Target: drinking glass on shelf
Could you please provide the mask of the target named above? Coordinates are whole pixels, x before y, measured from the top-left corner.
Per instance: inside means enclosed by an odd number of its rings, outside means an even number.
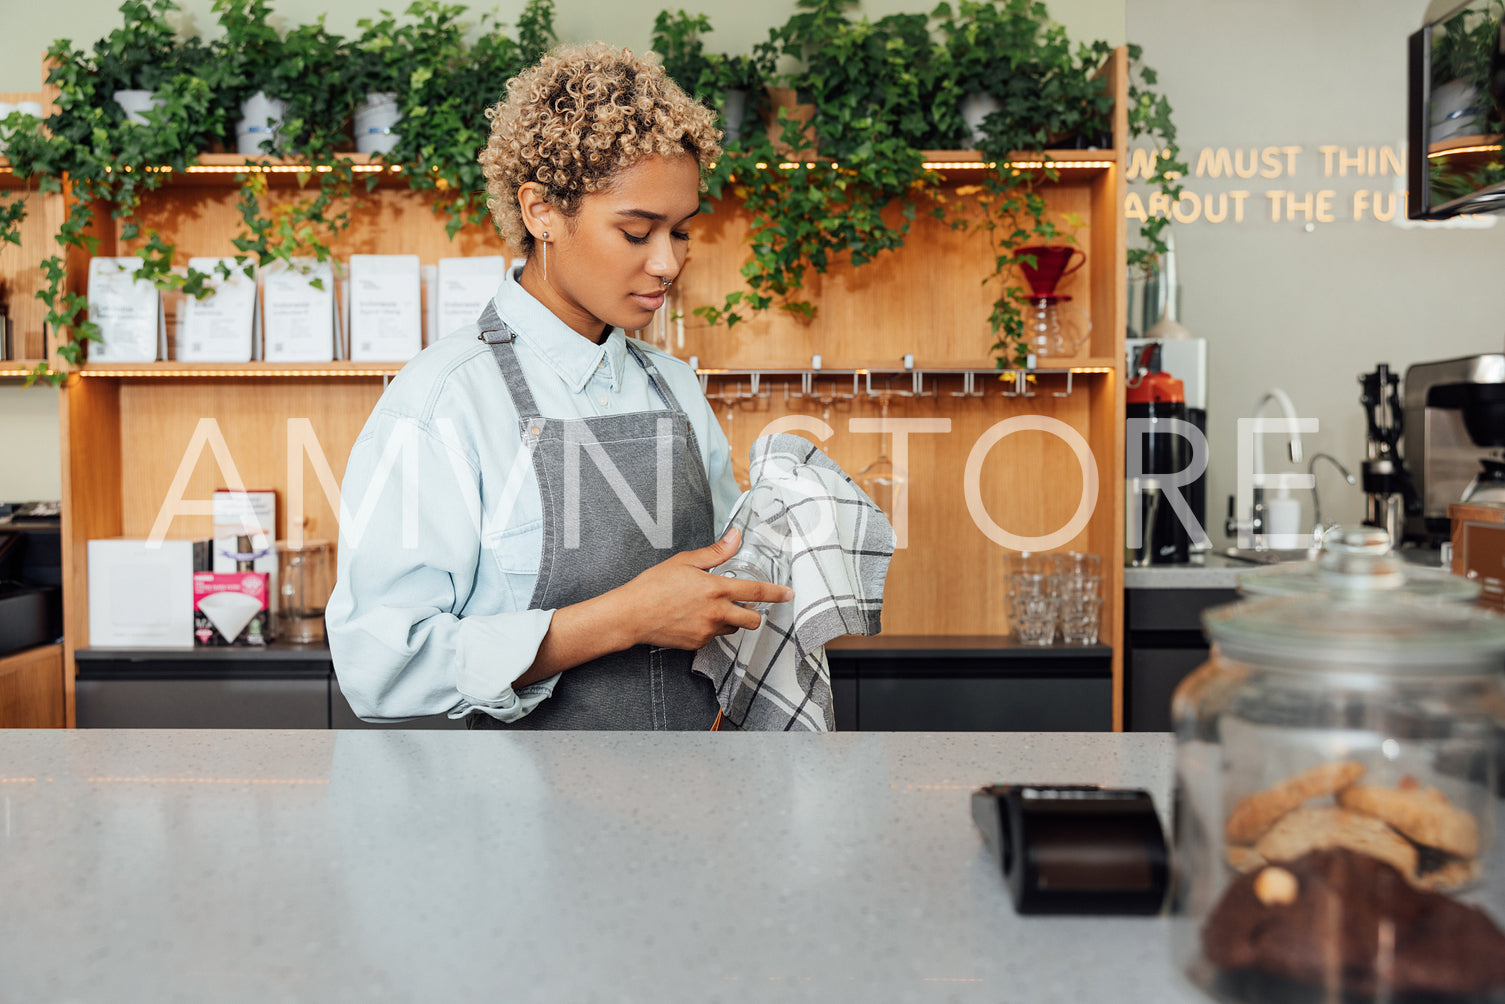
[[[1057,601],[1047,596],[1016,596],[1014,603],[1014,634],[1021,643],[1035,645],[1049,645],[1054,638],[1057,613]]]
[[[1049,572],[1050,568],[1047,556],[1034,552],[1004,552],[1003,557],[1003,598],[1005,618],[1012,626],[1014,619],[1013,604],[1016,580],[1023,576],[1040,576]],[[1039,579],[1030,579],[1031,583],[1037,583]]]
[[[1080,596],[1062,600],[1059,610],[1059,615],[1062,638],[1066,644],[1094,645],[1098,640],[1101,612],[1101,599],[1095,596]]]
[[[707,395],[709,399],[718,401],[725,406],[722,420],[723,430],[729,443],[731,472],[739,487],[744,491],[748,490],[751,484],[746,452],[738,449],[734,436],[737,405],[742,399],[739,385],[733,390],[722,389],[718,394]]]
[[[886,422],[890,396],[883,394],[880,398],[880,455],[857,473],[853,480],[890,519],[894,518],[894,498],[898,487],[907,481],[907,473],[896,470],[886,451],[888,431]]]
[[[1101,576],[1101,557],[1094,553],[1070,551],[1055,553],[1050,555],[1053,574],[1066,577],[1079,576]]]
[[[1080,598],[1100,598],[1102,582],[1100,555],[1073,551],[1051,554],[1051,563],[1053,594],[1060,600]]]

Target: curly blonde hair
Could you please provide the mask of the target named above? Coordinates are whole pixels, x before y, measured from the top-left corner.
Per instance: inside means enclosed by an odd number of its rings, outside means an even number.
[[[704,172],[721,154],[714,114],[675,84],[652,55],[642,59],[626,49],[595,43],[563,47],[508,82],[506,97],[486,112],[491,124],[489,140],[478,158],[486,179],[487,203],[498,231],[513,253],[532,254],[535,241],[524,225],[517,193],[522,184],[535,181],[545,188],[547,202],[569,218],[578,211],[582,195],[609,188],[616,173],[648,157],[688,153],[696,158],[702,171],[701,190],[705,190]]]

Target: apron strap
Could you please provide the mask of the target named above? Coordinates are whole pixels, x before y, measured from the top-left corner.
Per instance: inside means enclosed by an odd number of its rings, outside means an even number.
[[[489,344],[520,418],[525,421],[540,414],[538,407],[520,367],[513,346],[515,334],[500,318],[496,310],[494,301],[489,301],[477,322],[480,330],[478,339]]]
[[[647,353],[639,349],[628,339],[626,345],[629,351],[644,369],[655,389],[670,411],[684,412],[672,391]]]

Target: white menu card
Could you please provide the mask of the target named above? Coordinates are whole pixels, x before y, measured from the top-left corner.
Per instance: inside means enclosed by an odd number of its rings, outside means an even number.
[[[206,362],[248,362],[252,359],[253,335],[256,307],[256,283],[233,258],[190,258],[189,270],[210,274],[208,284],[215,292],[201,300],[185,295],[179,311],[179,322],[176,341],[176,358],[181,361]],[[231,270],[227,278],[218,271],[220,264]]]
[[[135,279],[133,273],[143,265],[141,257],[95,257],[90,260],[87,295],[90,321],[97,325],[102,340],[88,345],[88,359],[93,362],[152,362],[158,358],[159,342],[163,339],[161,301],[159,292],[150,281]]]
[[[331,264],[310,259],[294,259],[292,267],[282,262],[273,263],[264,270],[262,298],[264,360],[268,362],[328,362],[334,360],[335,310],[334,276]]]
[[[348,291],[350,319],[350,358],[354,361],[406,361],[422,349],[422,323],[420,281],[420,263],[417,255],[353,255],[350,260]]]
[[[505,256],[447,257],[438,261],[438,291],[437,325],[433,333],[435,338],[442,338],[476,321],[501,284],[509,263]]]

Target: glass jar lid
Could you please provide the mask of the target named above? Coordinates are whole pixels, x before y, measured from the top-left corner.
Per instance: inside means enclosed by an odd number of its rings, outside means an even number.
[[[1464,602],[1478,594],[1477,584],[1438,571],[1409,565],[1391,551],[1385,531],[1351,527],[1331,535],[1319,560],[1244,576],[1239,585],[1256,598],[1207,612],[1202,619],[1209,635],[1227,658],[1280,668],[1372,673],[1389,677],[1498,673],[1505,650],[1505,618]]]
[[[1441,569],[1410,564],[1392,551],[1389,535],[1382,528],[1364,527],[1334,527],[1324,535],[1320,553],[1313,561],[1285,563],[1247,572],[1236,579],[1240,591],[1250,595],[1365,594],[1379,592],[1431,600],[1471,602],[1481,593],[1479,584]]]

